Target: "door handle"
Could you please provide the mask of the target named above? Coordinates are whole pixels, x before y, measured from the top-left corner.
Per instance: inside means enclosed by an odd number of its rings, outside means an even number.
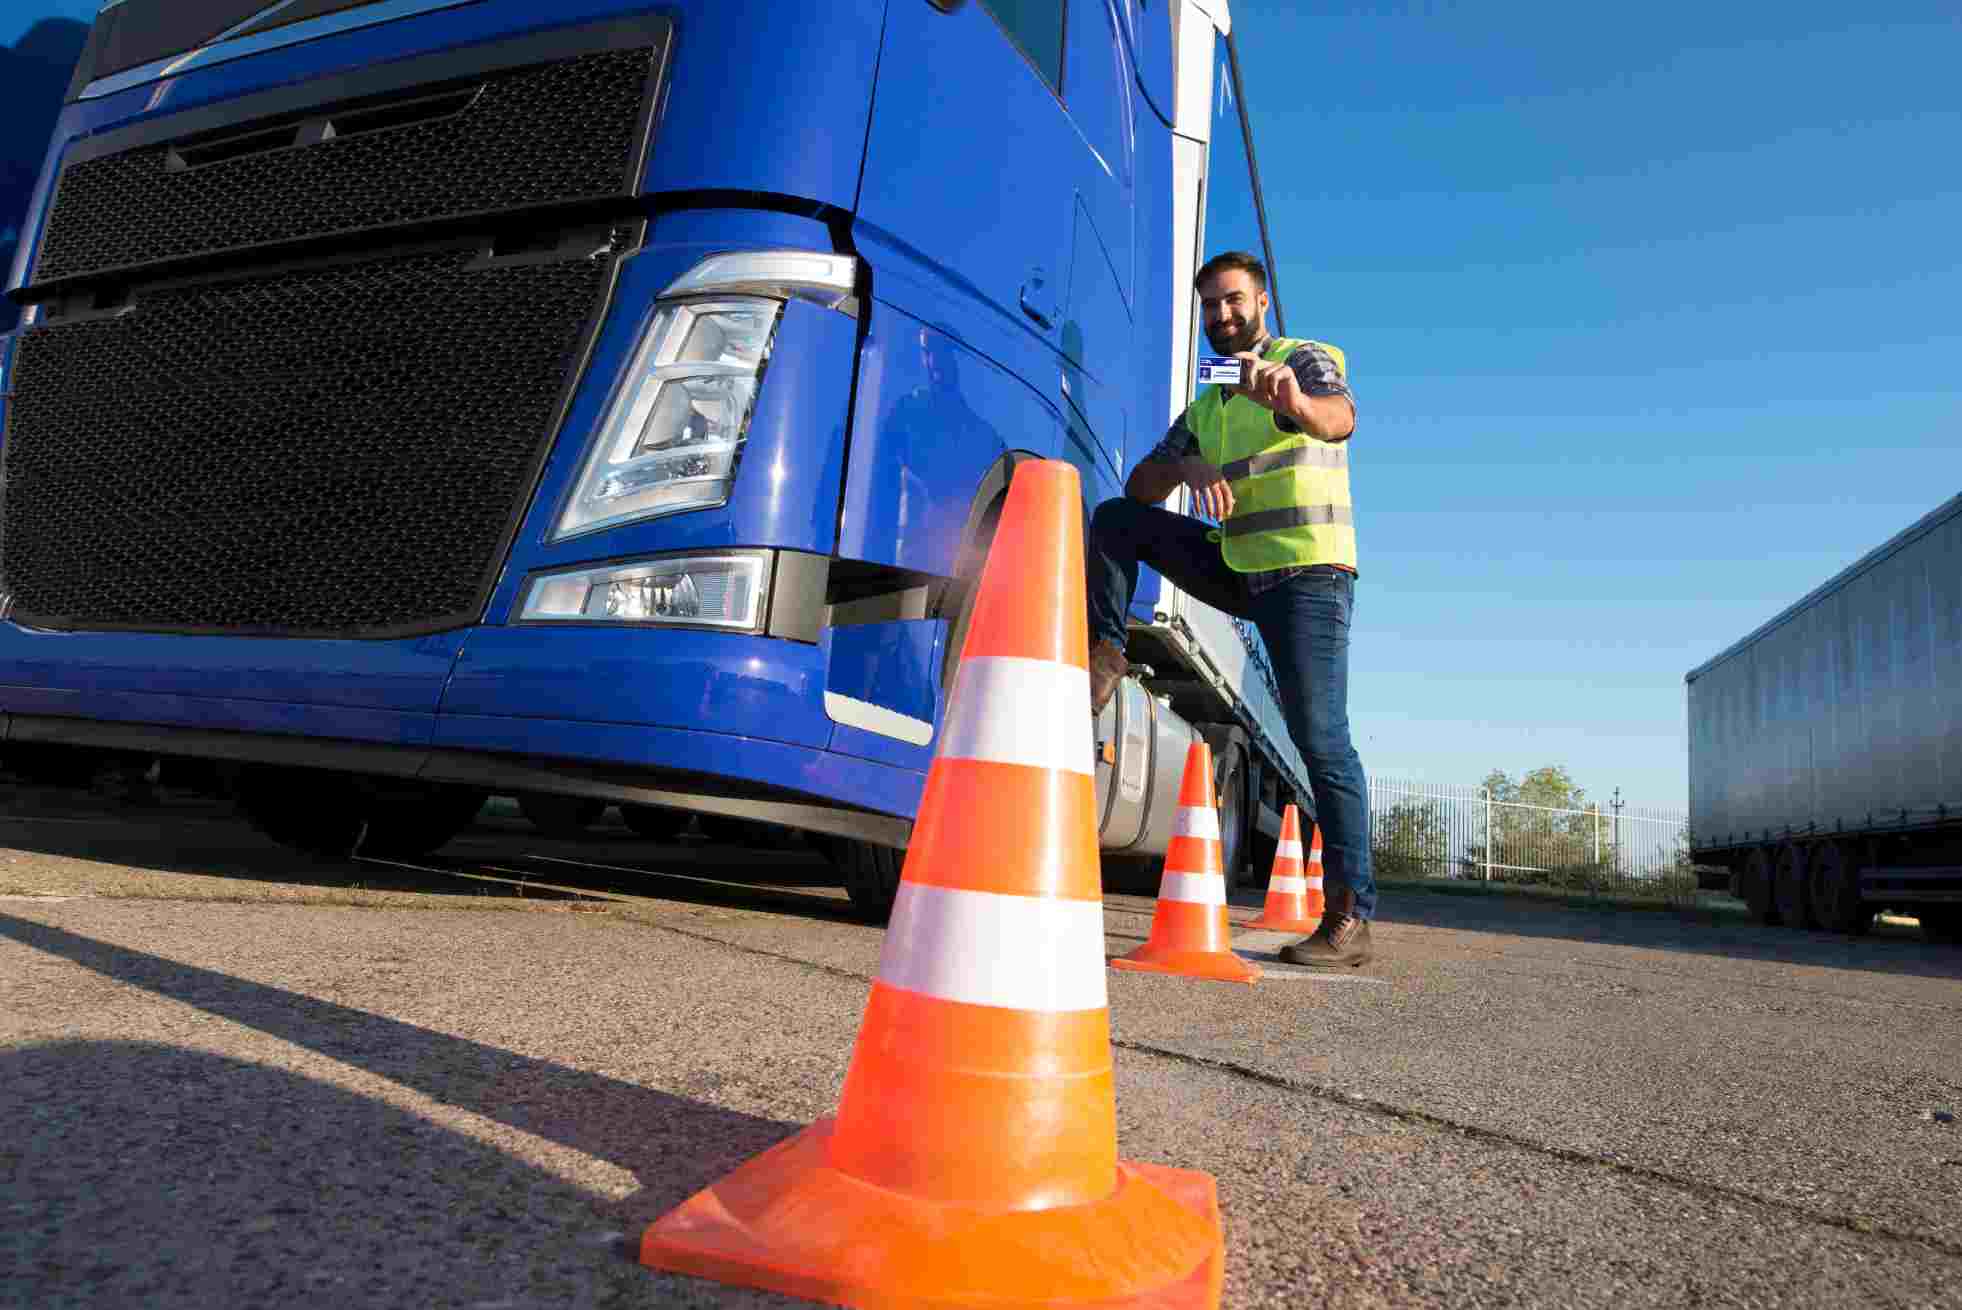
[[[1052,327],[1056,312],[1046,289],[1046,274],[1041,267],[1031,267],[1027,280],[1020,287],[1019,304],[1027,316],[1046,330]]]

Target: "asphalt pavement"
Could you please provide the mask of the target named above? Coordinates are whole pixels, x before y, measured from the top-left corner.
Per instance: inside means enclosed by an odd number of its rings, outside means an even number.
[[[747,1158],[835,1109],[882,936],[854,919],[828,866],[810,852],[649,844],[609,820],[579,841],[543,838],[510,813],[494,814],[436,856],[409,864],[320,863],[270,847],[213,803],[176,794],[146,809],[0,784],[0,1306],[752,1307],[796,1302],[640,1268],[632,1254],[645,1224]],[[1276,966],[1253,988],[1116,972],[1109,979],[1121,1153],[1216,1175],[1227,1231],[1226,1306],[1962,1306],[1962,1121],[1962,997],[1962,950],[1922,943],[1910,925],[1856,940],[1696,917],[1396,891],[1383,899],[1372,966],[1330,978]],[[1126,951],[1147,933],[1151,900],[1113,894],[1105,903],[1109,950]],[[1240,947],[1258,955],[1285,941],[1242,929]]]

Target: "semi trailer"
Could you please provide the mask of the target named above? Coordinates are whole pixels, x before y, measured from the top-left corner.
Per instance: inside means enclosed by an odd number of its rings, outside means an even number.
[[[1030,457],[1071,461],[1090,505],[1109,495],[1194,393],[1197,264],[1223,247],[1271,252],[1226,0],[867,0],[830,6],[714,0],[115,0],[103,6],[66,94],[6,288],[23,316],[0,352],[0,760],[46,773],[98,753],[215,767],[263,832],[305,850],[410,857],[440,848],[496,793],[550,816],[619,802],[646,832],[687,816],[808,833],[837,861],[854,902],[875,917],[890,907],[976,580],[1013,467]],[[1102,845],[1114,870],[1165,850],[1187,743],[1213,744],[1229,869],[1264,868],[1285,803],[1313,807],[1256,634],[1148,573],[1131,616],[1138,673],[1095,723]]]
[[[1794,927],[1863,933],[1883,909],[1916,916],[1930,937],[1953,940],[1962,933],[1962,499],[1946,502],[1687,675],[1690,825],[1693,859],[1717,870],[1759,919]]]

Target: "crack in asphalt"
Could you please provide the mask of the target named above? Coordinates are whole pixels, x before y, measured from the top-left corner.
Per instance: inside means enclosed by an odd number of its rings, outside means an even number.
[[[1503,1130],[1468,1123],[1323,1084],[1311,1083],[1241,1064],[1113,1036],[1113,1048],[1202,1068],[1292,1093],[1308,1096],[1437,1131],[1453,1133],[1486,1143],[1501,1145],[1569,1163],[1602,1169],[1696,1195],[1769,1208],[1812,1223],[1859,1235],[1930,1248],[1944,1254],[1962,1257],[1962,1244],[1934,1235],[1903,1230],[1859,1216],[1837,1214],[1718,1183],[1699,1180],[1604,1155],[1549,1144]],[[855,971],[667,924],[632,919],[639,925],[869,985],[875,979]]]
[[[1718,1183],[1703,1181],[1605,1155],[1552,1145],[1502,1130],[1464,1122],[1323,1084],[1309,1083],[1234,1062],[1113,1037],[1116,1048],[1201,1067],[1265,1085],[1381,1115],[1403,1122],[1524,1150],[1566,1162],[1597,1167],[1700,1195],[1772,1208],[1807,1221],[1853,1233],[1933,1248],[1945,1254],[1962,1256],[1962,1244],[1931,1234],[1906,1231],[1857,1216],[1836,1214]]]

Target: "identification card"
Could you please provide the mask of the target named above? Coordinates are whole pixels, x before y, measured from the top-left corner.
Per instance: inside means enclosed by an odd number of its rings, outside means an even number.
[[[1235,357],[1201,355],[1198,360],[1198,373],[1197,380],[1200,385],[1214,384],[1238,385],[1242,380],[1243,361]]]

